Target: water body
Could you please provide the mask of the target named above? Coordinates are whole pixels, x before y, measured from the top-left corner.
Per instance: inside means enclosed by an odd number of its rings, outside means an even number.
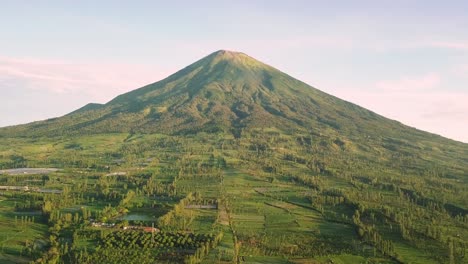
[[[18,211],[20,212],[15,212],[12,214],[17,215],[21,215],[34,216],[38,216],[42,215],[42,212],[40,211],[24,211],[26,212]]]
[[[42,193],[51,193],[58,194],[62,193],[62,190],[50,189],[40,189],[38,190],[37,191],[37,192]]]
[[[20,175],[39,174],[47,174],[58,171],[60,170],[56,168],[18,168],[14,169],[0,170],[0,174],[16,175]]]
[[[134,213],[130,213],[130,214],[125,215],[119,218],[119,220],[136,221],[153,221],[156,219],[152,217],[145,214]]]
[[[62,190],[52,189],[42,189],[37,187],[21,186],[0,186],[0,190],[4,190],[21,191],[29,192],[48,193],[59,194],[63,192]]]

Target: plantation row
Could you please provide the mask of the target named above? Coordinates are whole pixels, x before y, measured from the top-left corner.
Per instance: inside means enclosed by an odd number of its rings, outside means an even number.
[[[123,249],[128,248],[166,248],[189,249],[196,249],[202,246],[211,247],[216,243],[216,236],[212,234],[199,234],[176,232],[164,232],[152,233],[132,230],[130,231],[121,231],[111,232],[99,241],[99,245],[102,247]]]

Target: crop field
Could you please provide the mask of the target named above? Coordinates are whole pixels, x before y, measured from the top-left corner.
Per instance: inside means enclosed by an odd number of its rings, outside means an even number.
[[[54,169],[29,173],[11,174],[4,171],[0,175],[0,186],[15,186],[20,189],[0,189],[0,263],[17,263],[116,263],[116,259],[128,263],[383,263],[460,263],[465,262],[467,229],[466,218],[442,208],[435,202],[431,203],[411,196],[419,180],[415,178],[402,179],[393,171],[385,171],[380,178],[350,175],[331,162],[328,169],[343,173],[321,172],[311,165],[293,161],[281,151],[258,152],[248,140],[238,141],[205,135],[194,138],[157,135],[108,134],[53,141],[46,139],[30,139],[0,140],[1,169],[44,168]],[[291,143],[296,156],[293,160],[307,155],[301,147]],[[401,188],[394,188],[392,184],[398,181]],[[56,190],[56,192],[40,192],[36,190]],[[464,203],[454,198],[454,205]],[[336,153],[335,159],[344,158]]]

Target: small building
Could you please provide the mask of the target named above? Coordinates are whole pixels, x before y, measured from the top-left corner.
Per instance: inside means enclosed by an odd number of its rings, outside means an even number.
[[[145,232],[157,233],[161,231],[160,230],[156,228],[152,227],[144,227],[141,229]]]

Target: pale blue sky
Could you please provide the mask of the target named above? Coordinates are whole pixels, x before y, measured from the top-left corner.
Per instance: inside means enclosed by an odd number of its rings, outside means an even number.
[[[415,127],[468,143],[468,24],[468,3],[464,1],[205,1],[73,1],[3,1],[0,9],[0,126],[22,123],[62,115],[90,102],[104,103],[119,94],[158,80],[210,53],[220,49],[242,51],[322,90],[370,109],[385,116]]]

